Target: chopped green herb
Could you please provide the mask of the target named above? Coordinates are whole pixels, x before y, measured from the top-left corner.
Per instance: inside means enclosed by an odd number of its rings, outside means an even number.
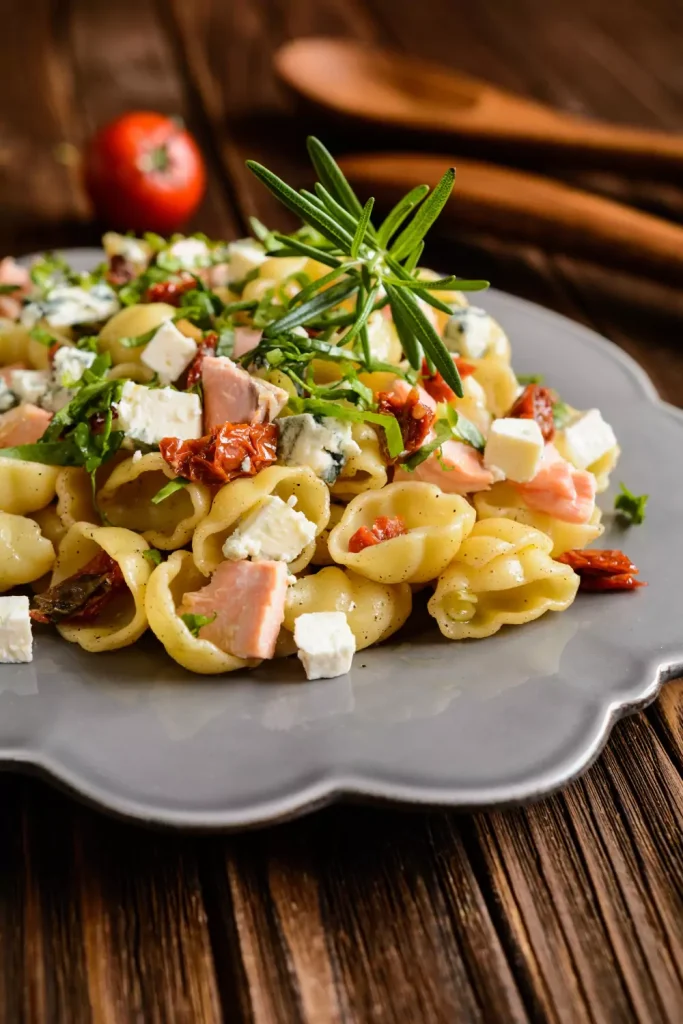
[[[544,376],[541,374],[535,374],[523,375],[517,374],[517,380],[520,385],[543,384],[544,380]]]
[[[1,283],[0,286],[0,295],[12,294],[20,289],[21,285],[16,284]]]
[[[49,331],[42,327],[36,326],[30,330],[29,335],[31,339],[46,347],[50,347],[59,340]]]
[[[630,525],[639,525],[644,522],[645,514],[645,509],[648,501],[649,495],[636,495],[629,491],[625,485],[621,482],[619,494],[615,498],[614,507],[618,512],[620,517]]]
[[[428,443],[424,445],[401,463],[401,468],[405,469],[412,472],[436,451],[441,449],[442,445],[447,441],[453,439],[453,432],[449,423],[445,420],[441,420],[436,423],[434,430],[435,434],[434,439]]]
[[[573,415],[573,411],[567,404],[559,400],[554,402],[552,408],[554,425],[556,430],[563,430],[571,420]]]
[[[289,400],[288,406],[293,413],[310,413],[315,416],[331,417],[354,422],[369,422],[384,427],[389,455],[393,458],[397,458],[403,450],[403,440],[398,421],[392,415],[357,409],[330,401],[326,401],[316,398],[300,398],[292,396]]]
[[[143,551],[143,557],[153,565],[157,566],[161,564],[162,558],[161,552],[153,547]]]
[[[189,613],[183,614],[180,617],[193,637],[197,638],[201,629],[205,626],[210,624],[218,617],[215,611],[212,616],[198,615]]]
[[[156,493],[151,499],[152,503],[156,505],[162,502],[175,493],[187,485],[190,481],[180,478],[172,479]]]

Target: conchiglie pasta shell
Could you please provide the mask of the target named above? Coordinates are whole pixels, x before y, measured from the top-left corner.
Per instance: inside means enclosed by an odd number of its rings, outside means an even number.
[[[111,602],[93,624],[70,624],[63,622],[56,627],[64,639],[76,643],[90,652],[110,651],[132,644],[145,632],[148,623],[145,608],[145,591],[151,572],[150,562],[143,556],[148,547],[145,540],[132,531],[114,527],[100,527],[87,523],[76,523],[69,530],[61,542],[51,582],[53,586],[76,573],[97,555],[100,548],[119,564],[128,588],[127,593]]]
[[[194,637],[178,614],[177,609],[185,593],[195,591],[206,585],[207,580],[196,567],[189,552],[176,551],[169,557],[168,561],[157,566],[150,578],[146,593],[146,608],[150,627],[171,657],[189,671],[202,674],[214,674],[223,673],[246,667],[252,667],[259,663],[243,661],[221,650],[209,641]]]
[[[42,535],[38,524],[31,519],[21,516],[0,512],[0,593],[4,593],[14,587],[32,582],[42,576],[51,569],[55,559],[53,544]]]
[[[366,423],[352,423],[352,438],[360,448],[359,452],[349,457],[339,477],[332,488],[332,497],[338,500],[347,500],[367,490],[378,490],[387,484],[387,467],[381,455],[378,435],[374,428]]]
[[[326,566],[333,565],[334,561],[331,556],[328,549],[328,541],[330,532],[340,521],[345,510],[344,506],[332,502],[330,506],[330,517],[327,526],[319,535],[316,539],[315,551],[311,560],[311,564],[318,566]]]
[[[167,482],[178,478],[159,452],[151,452],[138,459],[128,458],[117,466],[99,491],[97,497],[99,507],[111,524],[139,532],[151,545],[164,550],[173,550],[189,544],[196,527],[208,514],[211,506],[211,493],[205,485],[198,483],[188,483],[158,504],[153,504],[151,500]]]
[[[487,357],[482,359],[467,359],[468,363],[475,366],[473,377],[483,387],[486,397],[486,405],[490,413],[497,417],[504,416],[510,409],[515,402],[519,387],[515,374],[507,363],[495,358]]]
[[[254,477],[235,480],[225,485],[215,496],[208,516],[198,525],[193,537],[193,554],[196,565],[205,575],[210,575],[224,558],[222,551],[224,543],[237,526],[239,519],[265,497],[271,494],[286,501],[293,496],[297,499],[296,510],[304,514],[309,521],[315,523],[318,535],[326,528],[330,513],[329,489],[310,469],[303,467],[275,467],[264,469]],[[290,572],[300,572],[310,561],[315,549],[315,543],[311,543],[289,567]]]
[[[363,577],[351,571],[331,566],[315,574],[302,577],[288,589],[285,609],[284,628],[293,633],[295,620],[299,615],[310,612],[326,612],[339,611],[345,613],[349,626],[354,634],[358,651],[385,639],[401,627],[409,617],[412,605],[412,594],[408,584],[386,585]]]
[[[11,321],[3,321],[0,325],[0,365],[6,365],[19,362],[28,362],[27,350],[30,338],[28,329],[22,325]]]
[[[353,499],[347,507],[338,525],[331,531],[328,541],[329,553],[336,563],[347,566],[364,576],[382,583],[421,583],[438,577],[456,554],[463,540],[470,533],[475,521],[475,511],[465,499],[457,495],[443,493],[436,485],[420,482],[392,483],[380,491],[367,491]],[[357,553],[349,552],[350,539],[361,526],[371,528],[378,516],[401,517],[408,533],[366,548]]]
[[[504,625],[520,625],[534,620],[548,611],[563,611],[574,601],[580,579],[569,566],[553,561],[550,555],[552,540],[540,531],[509,519],[488,519],[477,522],[453,562],[439,579],[435,592],[428,604],[429,611],[436,619],[442,633],[450,639],[483,638],[495,633]]]
[[[69,528],[62,523],[57,507],[57,502],[55,501],[44,508],[31,514],[30,518],[37,523],[42,534],[57,548]]]
[[[23,515],[40,510],[49,504],[55,496],[57,480],[61,467],[45,465],[38,463],[0,457],[0,511]]]
[[[585,548],[604,533],[604,528],[601,524],[602,511],[596,506],[588,524],[578,524],[565,522],[546,514],[530,509],[524,502],[517,488],[507,482],[496,483],[489,491],[474,494],[473,500],[479,519],[507,518],[532,527],[547,535],[552,541],[552,556],[555,557],[569,550]]]
[[[125,380],[129,379],[137,383],[145,384],[152,380],[154,376],[153,371],[142,363],[128,362],[124,362],[116,365],[112,366],[107,375],[109,379],[114,380],[121,379]]]
[[[110,353],[114,364],[129,363],[139,363],[145,346],[129,348],[120,344],[121,339],[129,337],[137,337],[146,333],[159,326],[164,320],[174,317],[178,312],[176,308],[166,303],[138,303],[126,307],[115,314],[104,326],[99,335],[100,350]]]

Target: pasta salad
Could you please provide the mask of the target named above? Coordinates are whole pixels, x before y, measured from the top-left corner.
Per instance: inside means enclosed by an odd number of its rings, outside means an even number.
[[[324,145],[311,138],[308,146],[318,179],[313,191],[296,191],[259,163],[250,169],[304,223],[292,234],[275,233],[253,220],[254,236],[225,244],[204,237],[104,235],[105,261],[89,274],[76,273],[58,256],[45,256],[27,270],[8,258],[0,263],[0,618],[0,662],[31,660],[33,623],[54,627],[64,639],[94,653],[127,647],[150,629],[173,659],[194,673],[224,673],[297,653],[309,680],[348,672],[354,652],[387,639],[409,619],[415,592],[431,587],[428,609],[448,639],[481,638],[569,607],[579,590],[625,590],[638,588],[637,570],[621,552],[585,550],[604,531],[595,495],[606,487],[620,451],[613,431],[597,409],[577,411],[538,379],[522,379],[512,370],[510,345],[502,327],[465,296],[487,283],[440,276],[420,265],[425,236],[451,193],[455,173],[450,169],[433,191],[418,185],[375,227],[371,201],[362,206]],[[632,522],[640,522],[645,501],[623,488],[617,505]]]

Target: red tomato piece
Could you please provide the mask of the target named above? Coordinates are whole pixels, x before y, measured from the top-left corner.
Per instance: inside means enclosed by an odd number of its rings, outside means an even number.
[[[205,190],[206,175],[203,159],[195,141],[178,120],[155,112],[142,111],[127,113],[115,119],[99,131],[92,140],[86,152],[84,164],[85,184],[98,216],[112,227],[139,232],[152,230],[166,235],[180,228],[195,211]]]
[[[404,535],[408,532],[403,519],[399,516],[394,517],[378,516],[371,527],[361,526],[352,536],[349,541],[349,552],[358,553],[367,547]]]
[[[613,590],[631,590],[648,584],[633,577],[640,572],[627,555],[618,550],[598,549],[594,550],[571,550],[557,556],[556,560],[572,567],[580,578],[580,589],[587,591],[598,592]]]
[[[202,363],[206,357],[215,355],[218,340],[218,336],[216,332],[208,332],[204,336],[196,354],[186,373],[183,387],[188,390],[201,380],[202,374]]]
[[[547,443],[553,439],[555,431],[553,412],[553,393],[547,388],[534,384],[526,385],[524,390],[506,416],[513,418],[525,418],[534,419],[540,427],[544,439]]]
[[[405,452],[413,452],[421,447],[430,431],[435,419],[435,414],[421,401],[418,389],[414,386],[404,398],[389,392],[380,392],[377,397],[379,413],[393,415],[398,421],[403,439]],[[386,449],[385,434],[382,430],[379,435],[384,457],[387,462],[395,461],[390,458]]]
[[[273,463],[277,457],[278,426],[273,423],[250,424],[246,423],[225,423],[200,439],[183,441],[178,438],[163,438],[159,445],[161,454],[177,475],[196,482],[219,486],[238,477],[252,476]]]
[[[30,613],[32,620],[40,623],[61,622],[90,622],[96,619],[112,600],[127,587],[119,564],[102,550],[77,572],[34,598],[34,607]]]
[[[429,395],[437,402],[451,402],[456,396],[441,374],[437,369],[431,372],[425,359],[422,364],[421,372],[422,386]],[[453,360],[460,375],[461,379],[473,374],[476,370],[475,366],[458,357]]]
[[[155,283],[148,288],[145,294],[145,301],[150,303],[157,302],[165,303],[178,307],[180,303],[181,296],[186,292],[196,287],[196,282],[191,275],[182,275],[177,278],[172,278],[166,281]]]

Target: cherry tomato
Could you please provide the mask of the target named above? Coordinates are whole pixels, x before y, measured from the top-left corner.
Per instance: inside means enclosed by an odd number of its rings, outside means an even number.
[[[119,117],[100,130],[91,141],[85,157],[85,184],[98,215],[108,226],[139,232],[149,230],[167,234],[179,229],[196,209],[204,193],[206,176],[202,156],[192,136],[175,119],[153,112],[130,112]]]

